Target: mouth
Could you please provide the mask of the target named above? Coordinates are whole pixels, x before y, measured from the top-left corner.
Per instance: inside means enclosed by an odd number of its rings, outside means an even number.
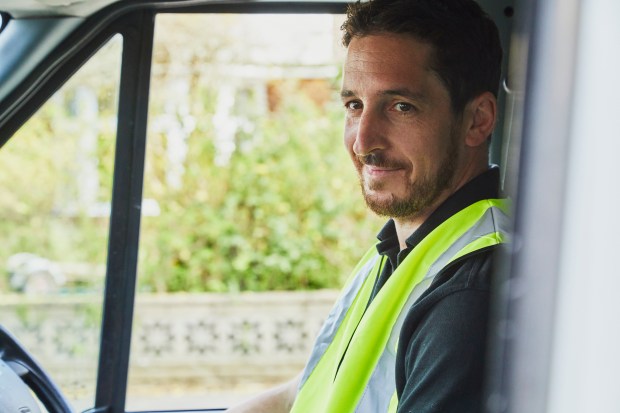
[[[387,175],[404,170],[406,168],[397,162],[386,159],[382,154],[376,153],[372,153],[367,155],[357,157],[361,169],[366,175],[378,177]]]
[[[403,168],[399,167],[382,167],[370,165],[365,165],[364,164],[363,169],[365,173],[371,176],[383,176],[396,172],[403,170]]]

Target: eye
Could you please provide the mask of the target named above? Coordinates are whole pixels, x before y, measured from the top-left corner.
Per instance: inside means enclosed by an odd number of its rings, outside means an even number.
[[[347,110],[354,111],[362,109],[362,103],[358,101],[349,101],[344,103],[344,105]]]
[[[403,102],[399,102],[394,105],[394,109],[399,112],[409,112],[414,110],[415,109],[414,106],[408,103]]]

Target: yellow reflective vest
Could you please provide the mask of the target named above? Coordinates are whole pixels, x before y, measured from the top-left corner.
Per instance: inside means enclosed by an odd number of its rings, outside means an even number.
[[[482,249],[505,242],[509,225],[506,199],[485,199],[477,202],[453,215],[428,234],[408,255],[393,273],[372,302],[368,305],[374,282],[374,277],[381,269],[382,261],[374,246],[367,252],[355,269],[320,332],[301,380],[299,391],[291,412],[296,413],[372,413],[395,412],[398,403],[394,379],[395,357],[400,329],[410,307],[438,273],[453,261]]]

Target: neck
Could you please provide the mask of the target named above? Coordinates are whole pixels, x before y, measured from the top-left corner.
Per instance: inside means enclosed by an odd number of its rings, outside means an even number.
[[[394,221],[401,251],[407,247],[406,243],[406,239],[414,232],[419,228],[423,221],[421,222],[406,220],[398,219],[394,218]]]

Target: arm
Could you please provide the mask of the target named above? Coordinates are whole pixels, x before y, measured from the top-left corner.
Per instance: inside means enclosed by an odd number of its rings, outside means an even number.
[[[299,383],[301,378],[301,374],[292,380],[258,395],[242,403],[227,410],[227,412],[232,413],[288,413],[292,406],[296,396]]]

